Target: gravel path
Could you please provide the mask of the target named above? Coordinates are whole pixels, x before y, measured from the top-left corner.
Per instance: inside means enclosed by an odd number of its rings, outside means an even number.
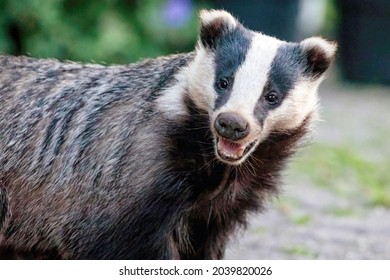
[[[273,200],[265,213],[251,217],[250,226],[232,241],[227,252],[226,259],[390,259],[390,209],[379,206],[368,205],[364,201],[364,194],[349,197],[341,195],[331,187],[317,186],[309,180],[304,180],[305,176],[292,174],[285,177],[283,190],[278,199]],[[357,150],[362,157],[378,159],[390,158],[390,147],[387,143],[390,136],[390,87],[344,86],[335,86],[332,82],[328,82],[320,90],[323,121],[319,123],[317,131],[313,138],[313,143],[328,145],[347,145]],[[354,184],[350,181],[350,189],[354,188]]]

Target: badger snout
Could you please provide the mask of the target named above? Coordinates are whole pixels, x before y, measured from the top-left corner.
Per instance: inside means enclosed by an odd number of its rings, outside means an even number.
[[[237,165],[243,162],[253,149],[256,140],[250,141],[247,136],[250,134],[250,125],[248,121],[243,117],[236,113],[232,113],[227,112],[223,113],[220,113],[216,118],[214,122],[214,127],[217,135],[215,135],[215,145],[217,158],[221,160],[226,163]]]
[[[250,128],[249,124],[244,118],[239,115],[235,113],[220,113],[216,119],[214,125],[217,132],[221,137],[234,141],[240,140],[244,138],[249,134]]]

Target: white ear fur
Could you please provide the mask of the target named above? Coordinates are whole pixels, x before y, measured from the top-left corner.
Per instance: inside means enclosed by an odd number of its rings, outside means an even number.
[[[328,59],[333,59],[335,56],[337,49],[337,43],[335,42],[328,41],[320,37],[311,37],[302,41],[301,44],[304,50],[312,49],[316,47],[320,47],[324,52],[324,53]]]
[[[212,49],[215,45],[217,39],[223,32],[227,32],[235,28],[238,24],[238,22],[232,15],[225,11],[221,10],[200,10],[200,24],[201,24],[199,40],[201,46]]]
[[[203,26],[211,25],[216,21],[222,21],[225,25],[227,27],[233,29],[237,24],[237,20],[229,13],[223,10],[201,10],[199,14],[200,19],[202,27]]]
[[[308,65],[307,72],[315,78],[320,77],[329,67],[335,58],[337,47],[337,43],[333,42],[326,41],[326,40],[319,37],[312,37],[301,41],[300,45],[303,51],[306,56]]]

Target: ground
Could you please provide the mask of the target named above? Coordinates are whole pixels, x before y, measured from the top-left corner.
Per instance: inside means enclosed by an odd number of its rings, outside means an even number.
[[[390,259],[390,144],[390,87],[337,84],[331,79],[320,88],[321,104],[321,119],[310,142],[291,162],[285,176],[282,191],[278,197],[270,201],[265,213],[252,216],[248,228],[238,233],[232,240],[226,254],[226,259]]]

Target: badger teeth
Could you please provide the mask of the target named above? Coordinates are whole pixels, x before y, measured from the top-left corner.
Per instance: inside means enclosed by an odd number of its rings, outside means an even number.
[[[239,159],[240,157],[236,155],[225,153],[222,152],[221,154],[226,158]]]
[[[216,143],[216,151],[218,156],[223,160],[230,162],[237,162],[245,156],[251,149],[254,145],[255,141],[244,145],[221,137],[218,137]]]
[[[238,159],[242,157],[244,150],[243,146],[241,144],[222,138],[220,138],[217,144],[218,151],[222,157],[224,157],[230,159]]]

